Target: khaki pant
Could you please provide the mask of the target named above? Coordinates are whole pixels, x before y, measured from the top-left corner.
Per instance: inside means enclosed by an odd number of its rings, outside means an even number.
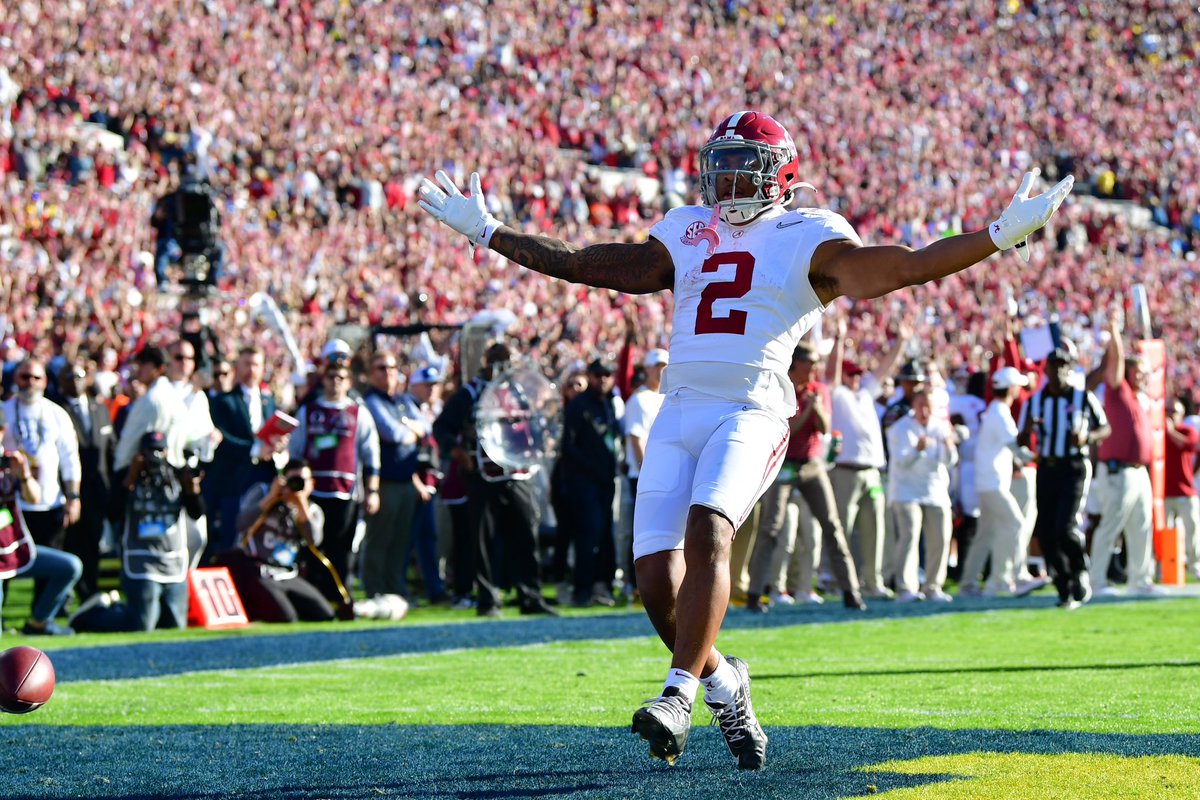
[[[1188,566],[1194,576],[1200,577],[1200,498],[1193,496],[1189,497],[1165,497],[1165,506],[1167,526],[1178,529],[1184,538],[1187,556]]]
[[[1152,554],[1151,519],[1152,511],[1152,492],[1149,471],[1144,467],[1118,469],[1114,471],[1102,470],[1097,479],[1101,505],[1101,520],[1094,533],[1091,551],[1090,579],[1093,588],[1098,590],[1108,585],[1107,572],[1117,537],[1123,532],[1125,541],[1127,586],[1136,590],[1153,584],[1155,564]]]
[[[801,463],[795,482],[777,482],[769,488],[763,498],[759,535],[751,562],[751,591],[763,591],[768,584],[780,590],[779,574],[797,549],[804,554],[809,566],[801,565],[796,578],[799,590],[806,594],[811,591],[814,571],[822,549],[829,558],[831,569],[841,591],[859,592],[857,572],[847,546],[831,485],[824,464],[818,460]],[[794,486],[812,514],[813,524],[798,527],[794,535],[790,536],[786,524],[788,500]]]
[[[816,536],[802,537],[797,533],[795,546],[781,576],[781,585],[786,586],[789,593],[798,599],[804,598],[814,591],[814,585],[821,583],[819,570],[826,557],[821,544],[821,537]],[[808,506],[797,495],[793,495],[787,509],[787,525],[794,525],[797,531],[808,530],[815,530],[815,522]],[[825,574],[826,584],[830,575],[827,569]]]
[[[732,545],[730,560],[731,578],[731,595],[746,595],[750,587],[749,583],[748,566],[756,537],[761,506],[760,500],[746,517],[741,527],[737,529]]]
[[[1021,526],[1013,555],[1014,577],[1017,581],[1031,578],[1028,569],[1029,548],[1037,518],[1036,483],[1037,471],[1035,467],[1023,466],[1020,471],[1019,475],[1014,477],[1010,491],[1023,517]]]
[[[879,471],[873,468],[860,470],[835,465],[829,475],[842,528],[848,534],[857,529],[859,544],[857,556],[857,573],[866,592],[871,593],[880,590],[883,586],[882,570],[886,530],[884,519],[884,495]]]
[[[893,503],[897,527],[897,541],[895,547],[895,570],[897,592],[915,593],[918,589],[940,591],[945,580],[951,531],[951,511],[949,507],[926,505],[914,503]],[[923,584],[919,581],[919,568],[918,547],[923,534],[924,539],[925,557],[925,580]]]
[[[798,500],[789,483],[772,485],[763,496],[760,506],[758,531],[749,563],[749,587],[753,593],[764,594],[769,590],[782,591],[787,587],[786,572],[789,564],[794,557],[800,536],[798,525]]]
[[[1002,490],[979,492],[980,514],[975,535],[971,540],[963,566],[961,577],[961,586],[978,586],[979,577],[985,562],[990,556],[991,566],[987,587],[996,591],[1012,591],[1014,583],[1014,555],[1017,551],[1024,521],[1021,509],[1010,492]]]

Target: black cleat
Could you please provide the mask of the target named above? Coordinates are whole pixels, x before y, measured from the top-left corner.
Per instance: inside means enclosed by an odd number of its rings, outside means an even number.
[[[729,750],[737,761],[739,769],[760,770],[765,764],[768,739],[757,719],[751,703],[750,690],[750,680],[747,664],[739,658],[726,655],[726,660],[738,674],[739,686],[733,702],[727,705],[706,703],[722,733]]]
[[[847,590],[843,592],[843,601],[845,608],[858,611],[867,611],[867,606],[860,594],[851,590]]]
[[[520,614],[525,615],[538,615],[559,616],[560,612],[548,603],[545,599],[540,598],[536,598],[530,601],[523,602],[520,608]]]
[[[649,743],[649,753],[651,757],[662,760],[673,766],[684,751],[690,730],[692,704],[677,687],[667,687],[661,696],[649,700],[644,707],[637,710],[633,716],[631,731],[639,734],[641,738]]]

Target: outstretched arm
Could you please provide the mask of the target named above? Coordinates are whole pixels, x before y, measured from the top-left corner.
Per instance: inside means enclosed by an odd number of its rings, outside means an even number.
[[[505,226],[495,232],[488,245],[491,249],[527,268],[549,276],[601,288],[607,288],[634,294],[649,293],[673,287],[674,269],[669,252],[661,242],[652,238],[643,243],[600,243],[583,248],[549,237],[524,234]]]
[[[441,187],[425,177],[419,189],[419,205],[434,218],[466,236],[473,246],[488,247],[527,268],[549,276],[602,288],[608,288],[629,293],[648,293],[672,287],[674,278],[673,264],[668,250],[661,242],[651,239],[643,243],[614,243],[598,244],[583,248],[549,237],[524,234],[504,225],[487,211],[478,173],[472,173],[470,180],[470,195],[463,195],[445,172],[439,170],[435,176]]]
[[[814,254],[809,279],[824,305],[843,295],[858,299],[877,298],[904,287],[918,285],[956,273],[986,258],[998,250],[985,230],[940,240],[918,251],[902,245],[860,246],[848,240],[829,241],[820,245]]]
[[[880,297],[894,290],[939,279],[963,270],[1001,250],[1016,247],[1024,260],[1028,259],[1027,236],[1042,227],[1072,189],[1074,179],[1069,176],[1045,193],[1032,197],[1028,195],[1037,174],[1035,170],[1026,174],[1014,198],[1001,216],[986,229],[941,240],[919,250],[901,246],[862,247],[848,240],[827,241],[816,248],[810,264],[810,282],[824,305],[843,295],[862,299]]]

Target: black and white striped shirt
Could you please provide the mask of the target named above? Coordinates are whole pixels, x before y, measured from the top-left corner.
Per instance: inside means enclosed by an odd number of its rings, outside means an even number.
[[[1032,431],[1036,438],[1037,455],[1040,459],[1085,457],[1089,454],[1087,444],[1081,447],[1076,444],[1078,432],[1089,432],[1108,425],[1102,405],[1091,391],[1068,387],[1063,395],[1052,395],[1044,386],[1027,401],[1021,411],[1018,429],[1024,432],[1029,414],[1033,414]]]

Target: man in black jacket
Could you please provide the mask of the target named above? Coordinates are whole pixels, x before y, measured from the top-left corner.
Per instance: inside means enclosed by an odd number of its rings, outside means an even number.
[[[73,422],[78,440],[81,469],[80,492],[81,513],[78,520],[67,528],[65,550],[79,557],[83,565],[83,573],[75,588],[79,599],[86,599],[99,591],[98,580],[101,541],[105,519],[111,518],[111,472],[116,441],[108,410],[88,393],[91,377],[86,359],[78,358],[74,363],[64,366],[59,373],[59,404],[66,409]]]
[[[264,369],[264,353],[256,347],[244,347],[239,353],[235,366],[236,383],[232,390],[210,399],[210,413],[212,421],[223,437],[205,477],[205,498],[214,505],[208,518],[217,523],[217,534],[210,533],[210,550],[215,553],[233,548],[238,540],[236,522],[242,496],[253,484],[272,481],[276,475],[270,452],[256,437],[256,433],[274,413],[276,407],[274,397],[263,387]]]
[[[615,552],[613,536],[613,503],[620,445],[620,425],[615,412],[612,392],[614,380],[611,368],[598,358],[587,369],[588,388],[569,401],[565,410],[562,450],[563,470],[574,518],[575,540],[574,601],[575,606],[614,605],[612,586],[615,570]]]
[[[531,479],[532,471],[507,470],[489,459],[478,444],[474,420],[476,403],[493,378],[507,367],[512,358],[510,348],[497,342],[486,349],[483,368],[478,376],[458,390],[449,400],[432,427],[439,448],[455,462],[467,485],[469,514],[472,528],[478,538],[479,549],[476,564],[477,613],[481,616],[499,617],[501,603],[500,582],[502,573],[518,591],[521,614],[558,614],[542,599],[537,552],[537,535],[541,511]],[[505,561],[496,563],[500,553]]]

